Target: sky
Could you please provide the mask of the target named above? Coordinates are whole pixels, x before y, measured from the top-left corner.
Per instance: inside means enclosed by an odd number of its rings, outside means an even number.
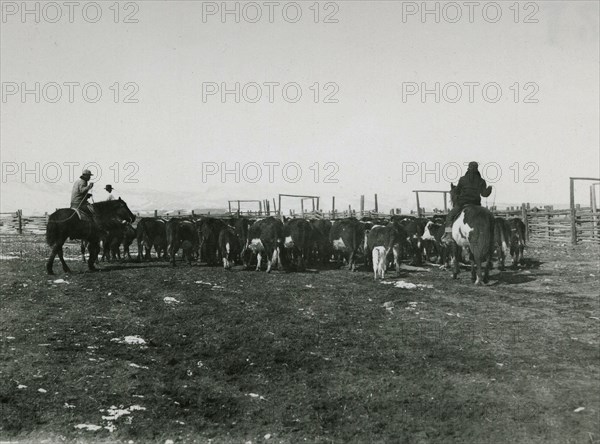
[[[600,177],[599,136],[599,2],[591,1],[500,2],[483,2],[471,12],[465,2],[426,2],[429,13],[423,15],[422,2],[380,1],[295,2],[227,2],[225,16],[222,2],[149,1],[115,2],[78,2],[72,11],[61,2],[3,2],[0,35],[0,77],[2,84],[0,147],[2,167],[1,212],[23,209],[25,213],[42,213],[69,204],[71,184],[87,164],[94,173],[96,201],[105,197],[104,186],[110,182],[134,210],[184,206],[225,208],[229,199],[271,199],[280,193],[320,195],[323,209],[329,210],[334,195],[338,209],[358,208],[360,195],[366,195],[366,208],[374,208],[373,195],[377,192],[380,210],[415,208],[413,189],[444,190],[464,172],[468,161],[476,160],[495,192],[484,203],[501,206],[524,202],[563,205],[569,202],[569,176]],[[577,202],[589,205],[589,183],[577,185]],[[438,195],[422,198],[422,206],[440,208],[443,204]],[[289,198],[284,205],[297,208],[297,202]]]

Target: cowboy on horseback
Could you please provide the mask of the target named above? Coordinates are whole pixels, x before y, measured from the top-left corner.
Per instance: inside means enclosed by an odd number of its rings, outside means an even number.
[[[112,193],[113,190],[116,190],[109,184],[107,184],[104,189],[105,190],[109,193],[105,200],[110,201],[115,199],[115,198]]]
[[[85,169],[79,179],[74,184],[72,189],[70,209],[81,210],[91,215],[94,212],[88,200],[92,195],[89,193],[93,187],[94,183],[88,183],[92,175],[91,170]]]
[[[478,163],[473,161],[469,163],[467,173],[461,177],[456,188],[457,196],[457,205],[454,206],[447,216],[445,226],[445,232],[440,242],[446,244],[450,244],[452,240],[452,226],[454,221],[464,208],[468,204],[481,206],[481,197],[489,197],[492,191],[492,187],[487,185],[485,181],[481,176],[478,170]]]

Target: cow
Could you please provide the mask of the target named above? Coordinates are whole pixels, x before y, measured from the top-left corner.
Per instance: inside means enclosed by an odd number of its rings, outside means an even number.
[[[226,227],[221,229],[218,237],[219,255],[222,260],[224,269],[230,269],[240,255],[241,251],[241,247],[240,238],[233,227]]]
[[[257,256],[257,264],[256,271],[260,271],[261,267],[262,255],[266,256],[267,260],[267,273],[271,272],[272,267],[277,265],[281,266],[280,255],[283,244],[283,224],[280,220],[273,217],[268,217],[254,223],[249,229],[248,238],[246,249]]]
[[[511,234],[510,237],[510,252],[512,259],[512,267],[515,268],[523,262],[523,253],[526,242],[526,227],[523,221],[519,218],[510,218],[508,222]]]
[[[184,260],[188,261],[189,266],[198,249],[198,234],[196,225],[194,221],[188,219],[178,218],[172,218],[166,223],[167,248],[172,266],[175,266],[175,257],[184,242],[189,241],[185,246],[184,253]]]
[[[284,224],[283,232],[285,252],[289,255],[289,262],[298,268],[298,270],[304,270],[309,257],[311,245],[313,237],[311,223],[304,219],[291,219]]]
[[[322,264],[328,264],[331,257],[332,251],[329,239],[329,235],[332,225],[331,221],[322,219],[317,219],[309,221],[313,230],[311,232],[312,236],[312,260],[315,262],[319,262]]]
[[[237,252],[234,258],[237,262],[238,259],[244,260],[246,256],[246,247],[248,239],[248,234],[250,226],[253,224],[254,220],[244,217],[237,217],[235,218],[230,218],[227,222],[228,225],[234,229],[234,233],[237,237],[240,248]]]
[[[123,246],[123,257],[127,256],[127,258],[131,260],[130,247],[133,242],[136,238],[136,230],[131,224],[127,224],[124,228],[123,236],[121,242]]]
[[[346,218],[334,222],[330,231],[329,238],[331,244],[334,250],[340,252],[348,262],[348,269],[352,271],[356,271],[356,257],[359,253],[364,243],[364,226],[356,218]]]
[[[504,218],[500,217],[494,217],[494,239],[495,247],[498,259],[498,269],[502,271],[505,270],[505,261],[506,255],[510,252],[509,248],[509,244],[511,235],[511,231],[510,227],[508,223]]]
[[[431,262],[430,253],[432,252],[437,255],[437,264],[448,266],[449,264],[449,257],[447,247],[440,241],[444,233],[444,224],[439,224],[433,221],[427,221],[422,238],[422,242],[425,258],[426,260]]]
[[[114,260],[116,259],[121,260],[120,246],[123,245],[123,258],[126,256],[131,259],[129,248],[131,244],[136,237],[136,231],[130,223],[129,223],[107,231],[105,235],[101,236],[103,247],[102,261],[107,260]]]
[[[372,259],[374,275],[374,281],[378,278],[384,279],[387,266],[387,258],[388,250],[383,246],[375,246],[372,251]]]
[[[198,223],[198,235],[200,246],[200,258],[208,264],[206,265],[217,265],[219,261],[219,245],[218,241],[221,230],[227,228],[227,224],[222,220],[209,217],[201,219]]]
[[[385,253],[386,269],[387,267],[387,258],[390,252],[392,252],[396,273],[400,274],[400,260],[402,252],[406,243],[406,233],[403,227],[400,227],[390,221],[386,226],[376,225],[370,230],[367,236],[365,247],[365,258],[371,258],[373,249],[377,247],[384,247]],[[373,263],[373,267],[375,267],[376,263]]]
[[[141,262],[143,258],[147,260],[151,260],[151,251],[154,247],[157,257],[157,258],[166,257],[167,251],[166,224],[167,223],[164,219],[148,217],[149,218],[142,218],[139,222],[136,229],[136,235],[138,251],[137,261]]]
[[[419,266],[423,264],[422,253],[422,238],[425,226],[428,221],[426,219],[418,218],[411,216],[393,216],[390,221],[395,224],[397,228],[402,227],[405,231],[407,235],[407,244],[406,252],[413,257],[411,264]]]

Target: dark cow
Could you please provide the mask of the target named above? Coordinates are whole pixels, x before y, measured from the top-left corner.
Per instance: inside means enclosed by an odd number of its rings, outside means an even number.
[[[117,227],[106,232],[101,237],[102,250],[102,254],[101,261],[106,261],[116,260],[121,258],[120,253],[120,246],[124,231],[122,227]]]
[[[400,273],[400,259],[403,247],[406,241],[406,233],[404,229],[391,222],[385,226],[376,225],[371,229],[367,236],[367,240],[365,250],[365,260],[370,259],[372,260],[372,252],[375,247],[384,247],[384,261],[387,261],[388,256],[392,251],[395,269],[398,276]]]
[[[304,270],[307,262],[309,259],[311,245],[313,237],[311,223],[304,219],[292,219],[284,224],[283,232],[285,252],[289,255],[289,262],[298,268],[298,270]]]
[[[136,231],[131,224],[124,224],[124,225],[108,231],[105,235],[101,237],[103,249],[102,260],[121,260],[120,246],[123,245],[123,258],[126,256],[131,259],[129,248],[131,244],[136,237]]]
[[[523,221],[519,218],[513,218],[508,220],[508,224],[511,232],[510,239],[510,253],[512,257],[512,265],[515,269],[523,260],[523,254],[524,248],[526,244],[526,227]]]
[[[248,218],[244,217],[235,217],[237,218],[232,218],[227,222],[230,227],[232,227],[237,238],[240,246],[240,250],[236,253],[237,257],[235,259],[236,261],[240,259],[244,261],[246,250],[246,246],[248,242],[248,233],[250,227],[254,221]]]
[[[424,228],[428,221],[425,219],[409,216],[405,217],[397,216],[393,216],[391,220],[397,227],[402,227],[406,231],[407,237],[407,252],[412,258],[411,264],[419,266],[423,264],[422,251],[422,237],[424,233]]]
[[[218,242],[220,231],[228,227],[224,220],[208,217],[201,219],[198,223],[198,233],[200,249],[200,259],[210,265],[217,265],[219,262],[219,242]]]
[[[198,249],[198,234],[196,225],[194,221],[188,219],[178,218],[172,218],[166,223],[167,244],[167,248],[171,264],[175,267],[175,257],[177,253],[182,246],[184,247],[184,260],[188,261],[189,266]]]
[[[359,253],[364,243],[364,225],[355,218],[346,218],[334,222],[330,231],[329,239],[334,250],[340,252],[347,261],[349,270],[356,271],[356,257]]]
[[[329,220],[319,219],[309,221],[312,227],[311,235],[312,233],[312,244],[311,259],[315,262],[319,262],[323,264],[328,264],[332,253],[331,244],[329,240],[329,234],[331,230],[332,224]]]
[[[498,269],[502,271],[505,270],[505,260],[506,256],[509,252],[509,245],[511,234],[510,227],[508,223],[504,218],[500,217],[495,217],[494,222],[494,241],[496,252],[498,259]]]
[[[267,273],[270,273],[273,266],[281,265],[280,257],[283,244],[283,224],[280,220],[273,217],[269,217],[256,222],[249,228],[248,239],[246,247],[249,251],[257,256],[257,265],[256,270],[260,271],[261,267],[261,263],[263,255],[267,257]]]
[[[136,230],[131,224],[127,224],[124,228],[124,231],[121,242],[123,246],[123,257],[127,256],[128,259],[131,259],[130,248],[131,245],[136,238]]]
[[[142,258],[147,260],[151,260],[151,250],[154,248],[158,258],[167,256],[166,220],[159,218],[149,218],[142,218],[139,222],[136,229],[136,233],[138,252],[137,260],[141,262]]]
[[[224,269],[230,269],[239,257],[241,253],[241,245],[240,238],[233,227],[225,227],[220,232],[218,237],[219,253],[222,260]]]

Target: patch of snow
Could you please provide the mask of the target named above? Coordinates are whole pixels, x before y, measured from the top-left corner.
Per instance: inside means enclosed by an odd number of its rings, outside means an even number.
[[[47,393],[47,390],[43,389],[44,388],[40,388],[39,387],[38,392],[43,393]]]
[[[89,424],[79,424],[74,426],[77,429],[84,429],[90,431],[96,431],[102,429],[102,427],[97,425]]]
[[[26,389],[27,387],[26,385],[20,384],[17,386],[17,389]]]
[[[173,297],[168,296],[163,299],[165,303],[170,304],[177,304],[182,303]]]
[[[52,282],[55,284],[69,284],[69,282],[64,280],[65,279],[57,279]]]
[[[131,367],[143,369],[148,369],[148,367],[146,366],[141,366],[134,363],[130,363],[129,366]]]
[[[586,409],[584,408],[586,407],[579,407],[573,410],[575,411],[572,412],[578,413]]]
[[[145,340],[139,336],[135,335],[131,336],[126,336],[123,338],[115,338],[111,339],[111,342],[116,342],[121,344],[126,343],[124,344],[135,345],[141,345],[146,344]]]

